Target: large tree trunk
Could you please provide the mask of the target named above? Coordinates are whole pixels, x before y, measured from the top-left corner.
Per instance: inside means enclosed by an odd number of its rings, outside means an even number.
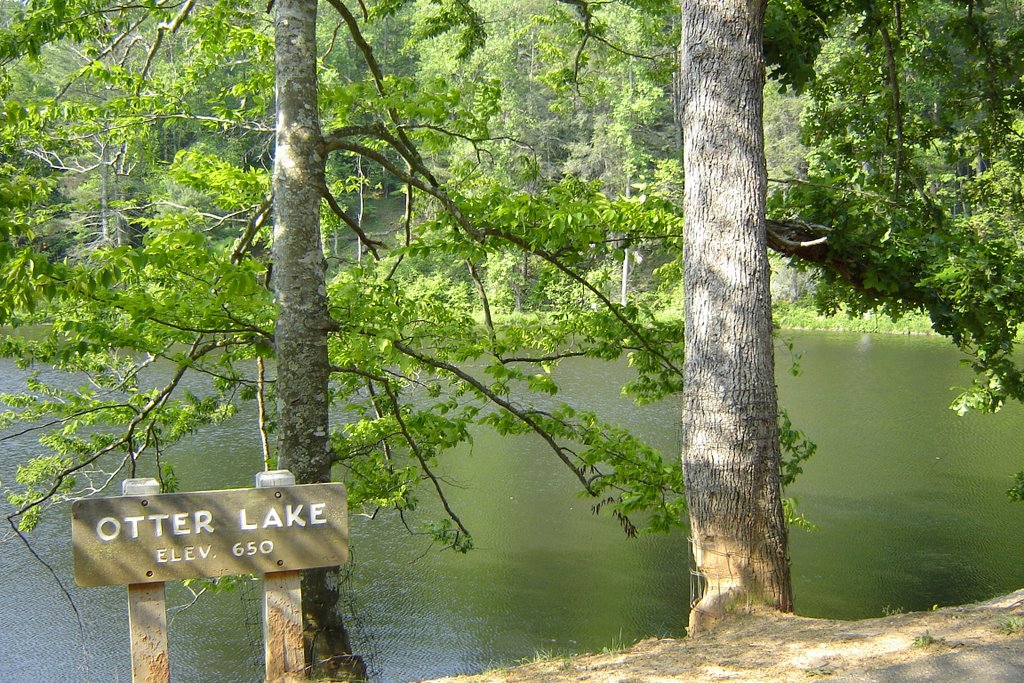
[[[331,325],[325,287],[326,262],[323,254],[319,220],[321,192],[324,182],[324,162],[317,150],[321,139],[317,94],[316,3],[308,0],[277,0],[275,22],[275,69],[277,120],[273,190],[274,202],[273,285],[279,312],[275,327],[275,346],[277,363],[278,465],[291,470],[299,484],[325,482],[331,478],[331,455],[328,437],[328,398],[329,364],[326,342]],[[350,648],[338,606],[337,570],[303,571],[302,585],[307,661],[320,668],[349,661]]]
[[[690,633],[705,630],[737,606],[767,605],[788,612],[793,606],[779,478],[779,445],[764,211],[766,183],[762,121],[763,56],[762,39],[764,4],[761,0],[683,0],[682,115],[685,128],[685,208],[684,266],[685,312],[684,467],[695,564],[705,586],[691,613]]]

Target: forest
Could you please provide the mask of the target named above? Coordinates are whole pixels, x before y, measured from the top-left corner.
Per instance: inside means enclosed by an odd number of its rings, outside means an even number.
[[[712,627],[740,599],[792,610],[786,524],[799,518],[785,492],[815,448],[778,408],[773,377],[772,305],[849,317],[919,318],[963,352],[976,380],[953,400],[954,411],[994,411],[1024,395],[1020,349],[1024,293],[1024,7],[1022,0],[682,0],[273,0],[262,2],[215,0],[0,0],[0,356],[35,371],[22,391],[0,395],[0,430],[38,431],[40,450],[3,483],[11,529],[29,543],[33,526],[53,507],[144,473],[177,490],[174,442],[231,418],[241,403],[256,403],[264,463],[292,470],[300,483],[344,481],[352,510],[394,509],[449,549],[470,551],[474,536],[448,499],[444,459],[480,425],[500,435],[536,434],[589,497],[630,535],[686,526],[707,588],[689,618],[692,632]],[[568,358],[623,359],[634,372],[621,391],[642,404],[682,396],[683,453],[663,453],[586,406],[561,402],[553,370]],[[302,577],[311,659],[329,662],[350,653],[331,569]],[[438,500],[444,516],[427,520],[415,511],[423,497]],[[147,369],[160,362],[174,369],[157,387],[146,382]],[[44,367],[86,379],[78,386],[52,383]],[[1024,501],[1024,471],[1007,494]],[[188,389],[192,376],[207,378],[209,391]]]

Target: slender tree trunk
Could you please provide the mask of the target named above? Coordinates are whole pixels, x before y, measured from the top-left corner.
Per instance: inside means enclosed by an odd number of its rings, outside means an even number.
[[[529,276],[529,256],[525,251],[522,255],[522,259],[515,270],[516,273],[512,280],[511,284],[514,296],[514,311],[517,313],[522,313],[525,306],[525,298],[528,278]]]
[[[631,252],[628,246],[623,249],[623,257],[621,269],[620,294],[620,305],[624,307],[628,304],[628,287],[630,272],[630,260]]]
[[[100,174],[100,242],[103,247],[114,246],[114,241],[111,235],[109,208],[109,190],[111,169],[109,155],[109,146],[105,139],[100,142],[101,153]]]
[[[363,226],[364,206],[364,178],[362,166],[362,157],[357,155],[356,161],[358,188],[358,209],[356,219],[356,223],[361,230]],[[356,262],[360,264],[363,251],[363,244],[358,238],[356,241]]]
[[[691,612],[690,633],[703,631],[736,607],[766,605],[788,612],[792,607],[786,528],[781,503],[779,476],[780,445],[778,436],[768,266],[764,217],[766,182],[762,121],[763,56],[762,52],[763,0],[683,0],[682,116],[685,127],[685,243],[684,264],[685,313],[684,468],[696,569],[703,578],[704,591]]]
[[[620,305],[624,307],[628,304],[628,293],[630,270],[630,263],[631,251],[628,245],[628,235],[624,234],[623,247],[623,258],[621,268],[620,293]],[[631,178],[629,173],[627,172],[625,188],[625,197],[629,199],[632,195],[631,189]],[[630,79],[632,85],[632,67],[630,70]]]
[[[328,379],[327,336],[330,326],[325,287],[325,261],[321,244],[319,213],[324,164],[317,150],[321,137],[317,105],[315,33],[316,5],[302,0],[282,0],[275,3],[277,11],[276,58],[277,127],[273,189],[275,218],[273,251],[275,296],[280,309],[275,329],[277,361],[278,449],[280,464],[291,469],[300,483],[330,481],[330,454],[327,436],[327,385]]]
[[[273,190],[274,202],[273,285],[279,312],[275,327],[275,348],[277,363],[278,465],[291,470],[299,483],[329,482],[331,475],[331,455],[328,437],[328,395],[329,363],[326,343],[331,325],[325,287],[326,263],[322,248],[319,215],[325,164],[318,151],[321,135],[317,99],[316,3],[305,0],[275,0],[275,69],[277,120]],[[304,571],[302,581],[307,661],[320,669],[347,662],[351,651],[338,606],[337,569]]]
[[[109,191],[109,201],[116,205],[122,200],[120,177],[127,167],[127,143],[122,143],[119,150],[120,168],[116,168],[111,165],[111,171]],[[118,247],[127,245],[130,241],[127,231],[127,222],[118,209],[112,209],[109,214],[112,222],[114,245]]]

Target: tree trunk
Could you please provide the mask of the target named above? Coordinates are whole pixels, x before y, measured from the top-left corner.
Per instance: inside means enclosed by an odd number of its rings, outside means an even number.
[[[780,447],[778,435],[768,267],[764,214],[766,187],[762,116],[764,74],[762,32],[765,5],[761,0],[683,0],[682,117],[685,127],[684,152],[686,225],[684,241],[685,375],[683,426],[683,460],[695,564],[705,586],[690,615],[690,633],[701,632],[726,615],[733,607],[765,605],[788,612],[793,606],[779,478]]]
[[[277,0],[275,22],[275,69],[277,120],[273,194],[274,200],[273,287],[279,310],[275,328],[275,349],[277,362],[278,466],[291,470],[299,484],[330,481],[331,455],[328,437],[328,393],[329,367],[327,340],[331,325],[325,287],[325,264],[319,222],[321,192],[324,182],[324,161],[317,150],[321,139],[317,94],[316,3],[305,0]],[[337,569],[303,572],[302,585],[307,661],[317,665],[348,662],[351,650],[338,607]]]
[[[623,258],[621,268],[620,293],[620,305],[624,307],[628,304],[628,293],[630,270],[630,261],[631,251],[629,247],[628,234],[623,234]],[[629,173],[627,172],[625,187],[625,196],[628,200],[632,195],[631,178]],[[632,86],[632,67],[630,70],[630,80]]]

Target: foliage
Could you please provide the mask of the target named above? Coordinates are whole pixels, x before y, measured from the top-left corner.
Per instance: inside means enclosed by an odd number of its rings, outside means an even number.
[[[444,457],[479,429],[536,434],[627,531],[667,528],[681,521],[682,480],[678,463],[586,409],[560,401],[552,372],[560,361],[578,356],[615,359],[626,353],[638,376],[626,389],[647,401],[678,391],[681,364],[678,327],[658,321],[639,290],[663,287],[647,274],[638,282],[636,301],[619,306],[615,268],[625,248],[648,250],[650,271],[678,259],[679,213],[654,190],[634,192],[635,185],[665,174],[662,158],[675,129],[666,96],[675,31],[656,19],[669,3],[636,3],[599,8],[587,19],[541,2],[513,14],[503,2],[379,3],[354,16],[341,1],[324,8],[341,31],[324,30],[320,71],[326,180],[324,222],[335,233],[328,292],[334,326],[329,335],[333,406],[342,417],[331,436],[337,474],[347,482],[352,505],[415,511],[424,486],[441,501],[448,517],[423,524],[444,545],[467,551],[473,541],[443,492]],[[269,191],[272,40],[260,5],[216,0],[174,7],[110,6],[109,21],[93,19],[91,2],[32,3],[4,24],[5,117],[0,126],[0,157],[25,161],[23,175],[0,188],[13,194],[0,215],[4,285],[0,323],[18,325],[33,314],[50,324],[39,340],[5,334],[1,350],[24,366],[49,366],[90,380],[80,388],[55,390],[39,377],[22,392],[3,397],[6,423],[39,419],[55,427],[9,497],[23,525],[36,521],[43,501],[92,493],[123,474],[152,473],[167,491],[177,487],[173,442],[233,414],[238,402],[272,394],[274,379],[254,381],[254,361],[272,360],[275,308],[269,293]],[[562,172],[584,157],[610,171],[563,179]],[[404,213],[354,211],[369,200],[376,206],[406,205]],[[68,243],[57,254],[36,236],[57,233]],[[150,365],[170,378],[156,387],[145,382]],[[513,29],[493,36],[485,28],[498,17]],[[559,122],[570,109],[585,124],[576,130]],[[600,160],[586,146],[599,138],[608,148]],[[377,48],[397,38],[407,42],[401,53]],[[623,153],[631,160],[625,178],[613,168]],[[535,67],[527,78],[519,67],[528,58]]]
[[[856,316],[871,312],[898,317],[908,312],[928,315],[933,331],[947,336],[967,354],[978,379],[952,403],[955,410],[997,410],[1007,400],[1024,398],[1024,385],[1015,350],[1019,344],[1024,263],[1019,236],[1020,211],[1008,187],[1019,187],[1022,166],[1020,127],[1024,63],[1016,46],[1022,34],[1009,5],[976,13],[952,3],[932,2],[898,6],[878,5],[847,15],[821,53],[805,119],[805,143],[812,149],[807,178],[782,184],[772,197],[772,214],[806,226],[825,245],[791,252],[825,267],[817,295],[819,308],[828,313],[844,310]]]
[[[1024,617],[1016,616],[1008,616],[1000,619],[998,625],[1001,632],[1005,635],[1014,635],[1024,633]]]
[[[1024,501],[1024,471],[1013,474],[1013,484],[1010,489],[1007,490],[1007,496],[1014,502],[1020,502]]]
[[[802,465],[808,459],[813,456],[817,449],[817,445],[808,439],[804,433],[794,427],[787,412],[783,409],[779,410],[779,431],[781,451],[781,463],[780,483],[783,489],[793,484],[798,476],[803,472]],[[788,525],[802,528],[809,531],[814,531],[817,527],[797,510],[799,500],[793,497],[783,498],[783,513]]]
[[[817,445],[808,440],[805,435],[794,427],[786,411],[780,409],[779,422],[780,439],[783,457],[781,463],[782,470],[780,480],[783,487],[791,485],[802,472],[802,463],[814,455],[817,449]]]
[[[642,402],[659,400],[681,391],[681,146],[677,83],[678,5],[664,0],[603,3],[380,0],[351,9],[339,0],[322,7],[319,76],[326,184],[323,223],[329,232],[332,398],[338,420],[330,443],[355,505],[415,510],[424,485],[447,506],[442,483],[446,456],[477,429],[536,434],[602,506],[660,529],[680,520],[682,483],[675,454],[661,454],[580,406],[561,402],[553,369],[570,358],[627,359],[637,374],[623,390]],[[273,375],[263,386],[253,379],[256,360],[272,361],[274,308],[269,292],[269,174],[273,127],[273,42],[263,3],[212,0],[178,5],[38,1],[0,7],[0,324],[52,323],[44,336],[32,340],[4,331],[0,351],[26,368],[50,366],[90,381],[77,390],[54,390],[39,374],[20,393],[4,396],[0,428],[38,419],[52,428],[8,495],[27,526],[45,498],[92,493],[93,473],[150,472],[175,487],[173,441],[231,415],[238,401],[273,395]],[[768,218],[810,233],[774,244],[803,274],[821,312],[848,316],[842,326],[869,330],[931,327],[967,352],[978,381],[953,404],[958,410],[995,408],[1024,394],[1019,348],[1023,294],[1024,93],[1019,4],[772,1],[764,28],[767,59],[766,129],[773,179]],[[790,483],[814,448],[782,415],[783,483]],[[472,543],[455,510],[426,525],[442,542],[464,550]],[[780,326],[817,326],[802,300],[775,309]],[[155,364],[167,370],[168,383],[148,387],[143,370]],[[619,301],[626,253],[633,263],[624,306]],[[191,376],[204,377],[204,391],[184,391]],[[1024,499],[1019,474],[1010,497]]]
[[[944,638],[936,638],[926,631],[925,633],[914,638],[912,642],[913,647],[918,648],[927,648],[936,645],[945,643]]]
[[[817,308],[811,299],[796,302],[776,301],[773,307],[773,322],[780,329],[795,329],[890,334],[924,335],[935,334],[930,319],[925,315],[918,313],[910,313],[899,315],[896,319],[884,313],[869,311],[853,316],[843,306],[829,313],[824,313]]]

